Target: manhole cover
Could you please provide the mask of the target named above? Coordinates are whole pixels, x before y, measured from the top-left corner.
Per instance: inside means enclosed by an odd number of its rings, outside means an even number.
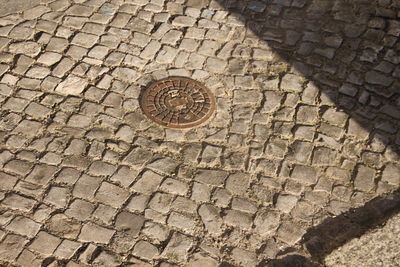
[[[140,104],[144,113],[153,121],[166,127],[175,128],[188,128],[199,125],[207,120],[211,116],[215,109],[215,99],[210,90],[200,83],[191,79],[183,77],[169,77],[153,83],[142,92]]]

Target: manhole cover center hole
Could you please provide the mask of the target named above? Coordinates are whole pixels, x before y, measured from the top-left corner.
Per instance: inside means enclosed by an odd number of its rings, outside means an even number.
[[[154,82],[143,91],[140,100],[141,107],[146,116],[155,122],[166,127],[175,128],[188,128],[196,126],[206,121],[212,115],[215,110],[215,98],[209,89],[200,83],[192,79],[184,77],[171,77]]]

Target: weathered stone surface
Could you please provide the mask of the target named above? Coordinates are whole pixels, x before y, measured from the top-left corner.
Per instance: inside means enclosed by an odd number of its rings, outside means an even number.
[[[383,169],[382,177],[382,181],[398,186],[400,183],[400,166],[397,164],[388,164],[384,170]]]
[[[106,228],[93,224],[85,224],[82,228],[78,238],[80,241],[87,242],[91,242],[107,244],[108,243],[115,232],[115,231]]]
[[[22,216],[18,216],[13,219],[9,225],[7,225],[6,229],[14,232],[21,235],[27,236],[31,238],[35,236],[38,231],[39,231],[40,225],[34,221],[28,218]]]
[[[41,50],[41,49],[40,45],[34,42],[22,42],[18,43],[15,43],[10,45],[9,50],[11,53],[22,54],[33,57],[39,54]]]
[[[171,259],[175,259],[177,260],[184,261],[187,259],[188,251],[191,247],[193,245],[193,241],[188,237],[182,234],[176,233],[174,233],[167,246],[164,250],[162,254],[162,256],[164,256]]]
[[[227,172],[212,170],[199,170],[195,177],[195,180],[199,182],[212,185],[217,185],[215,186],[222,185],[228,175],[228,173]]]
[[[127,234],[131,236],[136,236],[139,232],[142,227],[144,222],[144,218],[142,216],[127,212],[123,212],[119,213],[116,218],[115,225],[116,229],[120,231],[124,231]]]
[[[354,186],[358,189],[359,189],[363,191],[367,191],[371,190],[374,186],[375,172],[374,170],[368,167],[362,165],[357,168],[357,172],[356,176],[354,180]]]
[[[13,234],[8,234],[2,242],[1,241],[0,248],[0,258],[3,260],[8,261],[12,261],[16,259],[16,258],[23,249],[25,244],[29,241],[28,240],[21,236]]]
[[[0,203],[1,207],[0,256],[3,265],[39,266],[53,264],[109,266],[129,265],[156,266],[213,266],[220,265],[255,266],[270,263],[283,251],[295,251],[302,235],[312,227],[318,228],[330,213],[340,219],[343,212],[361,207],[375,197],[391,194],[399,185],[398,149],[400,128],[397,90],[400,74],[396,43],[399,33],[396,17],[399,7],[394,1],[363,1],[354,5],[341,0],[330,3],[326,1],[284,0],[274,1],[268,5],[254,1],[173,1],[153,0],[107,1],[60,0],[46,3],[20,13],[0,17],[0,142]],[[207,124],[184,130],[163,128],[148,120],[142,113],[140,102],[141,91],[154,81],[170,76],[188,76],[200,81],[215,94],[217,109]],[[349,230],[330,227],[332,238],[342,238]],[[195,92],[186,98],[195,107],[204,100]],[[176,94],[164,91],[160,104],[169,104]]]
[[[155,191],[160,184],[163,178],[163,177],[151,171],[146,171],[146,172],[142,174],[142,176],[132,187],[132,189],[136,191],[145,194],[149,194]]]
[[[222,219],[221,219],[219,210],[215,207],[211,205],[205,204],[199,208],[199,216],[200,214],[202,220],[205,225],[206,229],[211,233],[216,234],[221,234],[222,232]]]
[[[56,87],[55,91],[66,95],[78,95],[82,93],[85,88],[88,84],[89,83],[85,80],[79,77],[72,75],[70,75],[62,82]]]
[[[61,243],[61,239],[55,236],[49,234],[43,231],[40,231],[34,240],[32,244],[28,245],[30,249],[39,253],[43,255],[48,256],[52,254],[60,243]]]

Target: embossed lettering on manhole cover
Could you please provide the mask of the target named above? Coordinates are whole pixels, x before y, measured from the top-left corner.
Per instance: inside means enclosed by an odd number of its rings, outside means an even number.
[[[153,121],[166,127],[175,128],[188,128],[199,125],[207,120],[211,116],[215,109],[215,98],[209,89],[195,80],[183,77],[169,77],[153,83],[141,93],[140,104],[144,113]]]

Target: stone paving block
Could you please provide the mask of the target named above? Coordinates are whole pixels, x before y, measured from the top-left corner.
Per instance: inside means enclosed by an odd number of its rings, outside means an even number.
[[[260,101],[261,99],[261,95],[259,92],[251,90],[235,90],[233,93],[234,99],[234,103],[237,104],[256,103]]]
[[[173,200],[173,195],[161,193],[156,193],[151,199],[149,203],[148,207],[156,211],[161,213],[166,214],[170,211],[171,204]]]
[[[217,188],[214,192],[212,196],[212,200],[214,201],[216,206],[227,208],[230,203],[232,196],[230,192],[228,190],[224,189],[219,189]]]
[[[66,149],[64,153],[67,155],[84,155],[86,152],[87,145],[84,141],[77,139],[73,139]]]
[[[384,105],[381,110],[384,113],[394,118],[399,119],[400,117],[400,112],[398,107],[391,105]]]
[[[12,53],[18,54],[22,54],[33,57],[39,54],[41,50],[41,48],[37,43],[28,41],[29,42],[23,42],[11,44],[9,47],[9,51]]]
[[[78,250],[81,246],[81,244],[80,243],[68,240],[63,240],[61,244],[59,245],[54,253],[54,255],[63,259],[70,259]]]
[[[283,194],[280,194],[277,199],[276,202],[275,206],[280,210],[286,213],[289,213],[296,204],[298,200],[296,196]]]
[[[257,211],[257,207],[256,204],[243,198],[239,198],[235,197],[232,201],[231,208],[237,210],[242,211],[253,214]]]
[[[296,117],[296,121],[301,123],[308,124],[314,124],[317,122],[318,118],[318,109],[317,107],[307,106],[300,106],[297,110]]]
[[[158,242],[162,242],[166,240],[168,238],[169,234],[169,228],[163,225],[151,222],[146,222],[142,230],[142,233],[158,241]]]
[[[160,189],[166,192],[174,194],[182,195],[186,195],[189,189],[189,186],[185,183],[175,179],[170,178],[166,178],[162,184],[161,183]]]
[[[164,64],[169,64],[173,62],[178,53],[178,50],[172,47],[168,46],[163,46],[163,47],[158,53],[155,60],[156,60],[157,63]]]
[[[29,246],[29,250],[30,249],[46,256],[50,256],[61,242],[61,241],[62,240],[55,236],[49,234],[43,231],[40,231],[34,240]]]
[[[223,232],[222,227],[222,223],[223,221],[220,215],[220,213],[219,209],[212,205],[207,204],[203,204],[199,209],[198,212],[206,228],[210,233],[218,235],[222,233]]]
[[[387,77],[377,72],[373,71],[370,71],[365,74],[365,78],[366,82],[373,84],[381,85],[383,86],[387,86],[391,85],[394,80],[393,78],[389,77]]]
[[[292,74],[286,74],[282,79],[281,83],[281,87],[283,90],[287,90],[296,92],[300,92],[303,91],[302,84],[303,86],[303,82],[301,78],[302,77]]]
[[[115,222],[115,228],[120,231],[124,231],[127,234],[133,237],[138,235],[143,225],[145,220],[143,216],[134,214],[129,212],[123,211],[117,215]]]
[[[24,249],[17,259],[17,263],[23,266],[33,265],[33,266],[37,265],[38,266],[42,264],[42,260],[35,255],[35,254],[30,251],[26,249]]]
[[[82,228],[78,238],[80,241],[87,242],[93,242],[103,244],[108,244],[115,232],[115,231],[90,223],[86,223]]]
[[[91,15],[93,11],[93,8],[91,7],[80,5],[74,5],[72,6],[66,10],[66,14],[76,16],[82,16],[86,17]]]
[[[195,201],[201,202],[204,201],[204,202],[209,201],[211,195],[211,191],[209,187],[206,185],[198,183],[194,183],[192,188],[192,192],[191,199]]]
[[[132,197],[126,207],[128,210],[132,211],[136,211],[143,212],[147,206],[148,200],[149,202],[150,197],[146,195],[136,195]]]
[[[190,54],[188,59],[186,63],[185,62],[185,67],[189,69],[202,69],[205,61],[206,59],[206,57],[202,55],[198,55],[198,54],[193,53],[191,54]]]
[[[90,34],[80,33],[78,33],[73,39],[71,42],[73,44],[87,48],[91,48],[97,41],[98,40],[98,36]]]
[[[40,160],[40,162],[43,163],[50,165],[57,165],[61,163],[62,159],[60,155],[52,152],[47,152]]]
[[[296,223],[292,222],[285,222],[280,225],[280,226],[278,230],[277,237],[287,244],[294,244],[301,239],[301,238],[305,232],[304,228],[300,225]]]
[[[335,161],[337,154],[337,152],[331,149],[322,147],[318,147],[314,149],[313,154],[313,164],[322,165],[333,165]]]
[[[6,197],[1,203],[1,205],[2,205],[9,208],[19,210],[26,212],[31,211],[34,206],[36,203],[36,201],[32,199],[27,198],[14,193],[12,193]]]
[[[120,266],[121,262],[121,260],[113,253],[108,252],[106,251],[102,251],[98,257],[93,261],[93,264],[100,266]]]
[[[131,187],[134,191],[145,194],[149,194],[153,192],[157,189],[164,177],[157,174],[152,171],[146,170],[142,175],[140,179]]]
[[[89,172],[88,173],[95,176],[110,176],[115,172],[116,168],[116,166],[114,166],[111,164],[101,161],[94,161],[89,168]]]
[[[306,166],[304,165],[295,165],[292,172],[291,177],[292,178],[308,184],[312,184],[317,182],[318,178],[318,176],[315,168]]]
[[[94,195],[97,189],[100,185],[102,179],[84,174],[79,179],[75,184],[72,193],[74,196],[79,197],[86,199],[90,199],[95,196]]]
[[[61,53],[66,49],[68,45],[68,41],[67,40],[63,38],[53,37],[53,39],[52,37],[46,47],[46,51],[58,52]]]
[[[129,191],[125,190],[124,189],[109,183],[105,182],[103,182],[97,192],[95,196],[96,199],[101,202],[116,208],[121,207],[121,206],[127,199],[129,195]]]
[[[62,77],[72,68],[75,63],[74,61],[68,58],[63,58],[52,71],[52,75],[56,76],[61,78]],[[47,77],[44,82],[46,81],[46,82],[45,86],[42,82],[42,87],[49,90],[53,90],[59,83],[57,79],[57,83],[54,77],[51,78],[54,80],[48,80],[52,77]],[[74,81],[70,80],[70,84]],[[75,79],[75,82],[77,82],[77,79]]]
[[[134,246],[133,251],[133,255],[149,260],[151,260],[155,258],[159,253],[157,247],[156,247],[150,243],[145,241],[140,241]]]
[[[16,216],[11,222],[11,223],[6,226],[6,229],[10,231],[14,232],[20,235],[27,236],[31,238],[35,236],[39,230],[40,226],[40,224],[28,218],[21,216]]]
[[[29,241],[28,240],[21,236],[13,234],[8,234],[2,242],[1,241],[0,248],[0,257],[2,260],[11,261],[15,260],[16,258],[23,249],[25,244]]]
[[[49,191],[46,198],[45,197],[45,201],[59,208],[64,208],[68,201],[69,190],[68,188],[52,186]]]
[[[57,53],[51,52],[47,52],[43,54],[42,54],[37,61],[38,62],[47,66],[50,66],[56,63],[61,60],[62,56],[62,55]]]
[[[375,185],[374,181],[375,177],[375,170],[371,168],[361,165],[357,167],[357,173],[355,178],[354,180],[354,184],[355,188],[356,188],[363,191],[368,191],[372,189]]]
[[[70,57],[74,60],[78,61],[80,60],[87,54],[88,50],[88,49],[83,47],[72,45],[68,48],[66,55]]]
[[[69,184],[71,185],[75,183],[78,179],[80,175],[80,172],[72,168],[64,168],[58,174],[56,178],[57,181],[63,183]]]
[[[132,184],[133,181],[135,180],[139,173],[135,170],[133,170],[126,166],[122,166],[115,174],[111,176],[111,180],[119,183],[125,187],[127,187]]]
[[[172,22],[172,25],[182,27],[189,27],[194,25],[196,21],[197,20],[193,18],[188,16],[176,16]]]
[[[400,184],[400,166],[397,164],[389,163],[385,168],[382,173],[382,181],[386,182],[390,184],[396,185],[396,186]]]
[[[84,90],[87,85],[87,81],[83,79],[73,75],[70,75],[62,82],[56,87],[55,91],[66,95],[79,95]]]
[[[223,185],[223,184],[225,180],[228,175],[228,173],[226,172],[214,170],[199,170],[195,177],[195,179],[196,181],[212,185],[218,186]]]
[[[220,147],[209,145],[207,145],[204,149],[201,156],[201,162],[207,164],[212,165],[217,164],[219,163],[222,151],[222,148]]]
[[[46,223],[46,227],[49,232],[58,236],[64,238],[76,239],[80,232],[82,227],[80,223],[77,221],[66,216],[66,215],[60,213],[52,216]]]
[[[93,213],[93,217],[99,220],[104,224],[109,225],[111,225],[115,216],[117,212],[117,210],[116,209],[109,206],[104,205],[100,204]]]
[[[19,179],[15,176],[7,174],[3,172],[0,172],[0,178],[1,176],[0,184],[0,188],[2,188],[4,190],[10,190],[14,187],[18,180]]]
[[[174,173],[179,164],[174,160],[172,158],[166,157],[165,158],[159,159],[156,160],[149,164],[147,167],[154,170],[154,171],[162,173],[162,174],[171,175]]]
[[[67,124],[72,127],[85,128],[89,126],[92,123],[90,118],[87,116],[77,114],[70,117]]]
[[[188,265],[189,266],[204,266],[217,267],[218,265],[218,261],[209,256],[205,254],[199,253],[197,253],[189,260]]]
[[[289,148],[288,159],[294,161],[296,161],[302,163],[307,163],[309,160],[311,156],[312,150],[313,152],[313,147],[312,143],[308,142],[296,141],[290,145]]]
[[[12,86],[16,85],[19,79],[18,77],[8,74],[4,74],[2,79],[1,82],[8,85]],[[4,61],[7,62],[7,60]]]
[[[29,105],[25,110],[26,113],[34,118],[38,118],[43,119],[47,117],[52,111],[52,110],[44,106],[33,102],[34,103],[29,104]]]
[[[42,194],[44,190],[43,186],[36,184],[31,183],[23,181],[19,181],[17,185],[16,185],[14,189],[18,192],[29,196],[37,196]]]
[[[224,218],[224,222],[229,225],[243,229],[250,229],[252,226],[253,222],[251,216],[248,214],[240,211],[234,210],[228,210]]]
[[[221,73],[225,68],[227,64],[224,60],[222,60],[215,58],[211,58],[211,57],[207,59],[205,65],[206,70],[212,73]]]
[[[127,82],[131,82],[135,81],[139,78],[139,74],[135,70],[127,68],[116,68],[113,72],[113,76],[123,81]]]
[[[4,106],[6,109],[10,109],[11,111],[20,112],[24,110],[28,104],[28,101],[20,98],[10,98],[6,103]]]
[[[174,212],[172,212],[169,217],[167,221],[167,223],[168,225],[176,227],[183,230],[185,232],[190,233],[194,233],[194,231],[196,227],[196,223],[193,218],[189,217],[185,215]]]
[[[157,223],[166,224],[167,216],[151,209],[146,209],[145,212],[145,218],[155,222]]]
[[[255,266],[258,264],[258,260],[256,254],[252,252],[239,248],[234,248],[231,253],[234,260],[243,266]]]
[[[195,202],[186,198],[182,197],[177,197],[173,202],[171,208],[177,211],[179,211],[194,214],[195,214],[198,206]]]
[[[79,199],[76,199],[70,204],[68,209],[65,212],[66,215],[77,219],[83,221],[90,217],[91,214],[94,210],[95,206],[91,203],[87,201]]]
[[[164,250],[161,255],[168,258],[177,260],[182,261],[186,261],[186,260],[188,256],[188,250],[192,247],[193,243],[192,239],[182,234],[175,232],[177,233],[174,233],[168,244]]]

